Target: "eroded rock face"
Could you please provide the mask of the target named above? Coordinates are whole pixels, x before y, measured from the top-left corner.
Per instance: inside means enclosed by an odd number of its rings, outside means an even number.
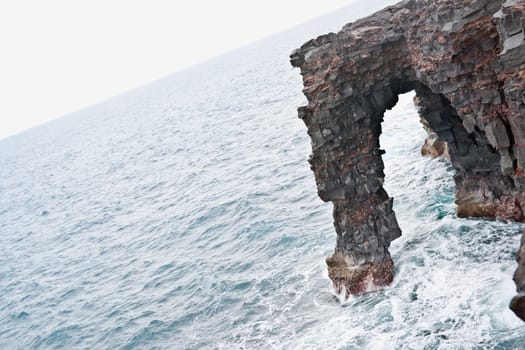
[[[516,284],[517,288],[518,295],[513,298],[511,302],[510,307],[518,317],[525,321],[525,230],[522,236],[520,248],[518,252],[518,259],[517,257],[518,266],[513,278]]]
[[[383,151],[378,147],[384,111],[395,106],[399,94],[415,90],[420,116],[441,141],[446,142],[451,161],[455,169],[457,215],[463,217],[498,217],[508,220],[523,221],[523,208],[525,204],[525,40],[525,1],[463,0],[407,0],[344,27],[340,32],[327,34],[309,41],[291,55],[291,64],[301,69],[308,105],[299,109],[299,115],[308,128],[313,151],[310,161],[316,180],[319,195],[324,200],[333,202],[337,245],[333,256],[327,260],[330,277],[337,289],[358,295],[374,285],[379,287],[391,283],[393,264],[387,248],[401,233],[392,206],[392,201],[383,188]]]
[[[430,130],[429,129],[428,135],[421,149],[421,156],[428,156],[434,158],[443,157],[450,160],[450,156],[448,152],[448,147],[446,142],[440,139],[436,133]]]
[[[424,143],[421,148],[421,156],[427,156],[433,158],[443,157],[450,160],[450,156],[448,150],[448,146],[446,142],[440,139],[436,132],[434,132],[428,123],[425,118],[421,117],[420,121],[423,127],[427,134],[427,138],[425,139]],[[414,104],[418,109],[420,114],[424,114],[422,110],[425,107],[420,105],[423,103],[417,96],[414,99]]]

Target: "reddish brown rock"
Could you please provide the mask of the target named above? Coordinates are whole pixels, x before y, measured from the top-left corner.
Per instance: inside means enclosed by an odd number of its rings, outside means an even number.
[[[380,262],[367,262],[360,264],[355,264],[347,259],[347,255],[343,252],[340,253],[336,251],[331,257],[327,258],[326,262],[329,269],[329,276],[332,281],[337,293],[347,295],[360,295],[366,292],[372,291],[383,286],[391,284],[393,280],[393,260],[389,260]]]
[[[525,202],[525,43],[525,1],[461,0],[406,0],[347,26],[337,33],[330,33],[309,41],[291,55],[291,64],[301,69],[308,105],[299,108],[299,115],[308,128],[313,151],[310,161],[320,197],[334,203],[334,220],[338,240],[334,256],[328,259],[329,274],[337,288],[358,295],[369,282],[379,287],[391,283],[393,266],[388,249],[391,242],[401,235],[392,206],[392,201],[383,188],[383,151],[378,147],[384,111],[395,106],[399,94],[415,89],[419,114],[431,131],[448,146],[448,152],[455,171],[457,214],[462,217],[500,217],[504,219],[522,221]]]
[[[450,160],[450,156],[448,152],[448,146],[446,142],[440,139],[436,133],[429,129],[425,131],[427,131],[428,135],[421,149],[421,156],[428,156],[434,158],[443,157]]]

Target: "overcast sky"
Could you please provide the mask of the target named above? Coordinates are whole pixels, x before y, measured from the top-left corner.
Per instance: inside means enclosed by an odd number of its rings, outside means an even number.
[[[91,0],[87,1],[65,0],[15,0],[0,2],[0,139],[49,120],[80,109],[130,89],[143,85],[184,68],[278,32],[356,1],[350,0],[324,0],[320,1],[288,0],[243,1],[239,0],[199,0],[187,1],[165,0]]]

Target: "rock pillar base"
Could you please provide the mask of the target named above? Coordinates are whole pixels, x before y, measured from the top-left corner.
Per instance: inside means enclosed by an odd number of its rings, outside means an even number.
[[[349,264],[348,259],[345,259],[343,253],[337,252],[325,260],[328,266],[328,273],[330,278],[337,293],[347,297],[351,295],[356,296],[361,295],[367,292],[380,290],[390,285],[393,281],[393,275],[394,263],[390,257],[383,261],[377,262],[367,262],[356,265]]]
[[[456,211],[458,217],[467,218],[477,217],[486,218],[496,217],[505,220],[523,222],[523,212],[520,203],[519,193],[516,192],[510,178],[504,175],[491,173],[479,174],[458,173],[455,177],[456,189]]]

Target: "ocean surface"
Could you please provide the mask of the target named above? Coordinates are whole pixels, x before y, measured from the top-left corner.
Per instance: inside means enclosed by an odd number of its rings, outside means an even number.
[[[341,301],[333,292],[324,261],[336,245],[330,205],[319,200],[308,162],[310,146],[304,125],[297,117],[296,108],[305,104],[300,74],[288,64],[289,52],[311,38],[333,30],[390,2],[373,0],[355,5],[141,88],[0,142],[0,349],[485,349],[525,349],[525,327],[507,308],[515,289],[512,279],[522,226],[495,221],[458,219],[455,215],[453,171],[447,160],[422,158],[418,152],[425,137],[409,93],[385,117],[381,145],[385,149],[386,189],[395,199],[395,210],[404,235],[390,247],[396,266],[394,284],[383,291]]]

